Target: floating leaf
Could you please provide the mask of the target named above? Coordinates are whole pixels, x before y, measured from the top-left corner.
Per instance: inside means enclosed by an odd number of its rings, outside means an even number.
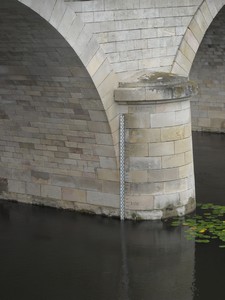
[[[198,239],[200,240],[196,239],[195,242],[200,243],[208,243],[211,241],[207,239],[203,240],[205,239]]]

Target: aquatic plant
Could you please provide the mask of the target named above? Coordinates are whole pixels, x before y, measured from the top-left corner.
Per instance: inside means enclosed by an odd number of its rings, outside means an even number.
[[[177,218],[173,219],[170,225],[173,226],[184,226],[188,228],[185,231],[187,239],[191,240],[195,240],[195,242],[200,243],[209,243],[213,239],[218,239],[224,243],[218,247],[225,248],[225,206],[212,204],[213,203],[207,203],[205,204],[198,204],[198,211],[195,215],[189,216],[182,218]]]

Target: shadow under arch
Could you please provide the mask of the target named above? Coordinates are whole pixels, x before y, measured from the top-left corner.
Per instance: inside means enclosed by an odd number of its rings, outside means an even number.
[[[12,199],[24,202],[113,215],[118,215],[119,199],[119,191],[117,162],[112,134],[105,107],[101,95],[106,95],[110,97],[111,86],[106,90],[103,82],[96,89],[96,83],[100,76],[101,64],[95,76],[91,77],[87,67],[66,41],[49,23],[27,7],[15,0],[1,1],[0,8],[0,18],[1,22],[0,33],[0,117],[1,128],[0,141],[0,197],[4,199]],[[57,18],[53,19],[54,9],[63,9],[63,1],[28,1],[32,8],[38,7],[55,23]],[[64,13],[70,13],[66,7]]]
[[[192,99],[192,125],[194,130],[202,131],[225,133],[225,105],[224,96],[225,92],[224,79],[225,57],[224,53],[225,47],[225,40],[224,36],[225,30],[225,24],[224,20],[225,16],[225,7],[223,7],[212,22],[205,35],[199,48],[191,69],[190,78],[198,83],[199,89],[199,94]]]
[[[172,66],[171,71],[173,73],[188,76],[190,72],[191,68],[201,42],[204,37],[206,32],[210,26],[216,16],[225,4],[225,0],[217,1],[204,0],[199,7],[191,21],[185,33],[176,55],[175,59]]]
[[[117,106],[114,100],[114,90],[118,85],[118,80],[105,54],[98,43],[95,37],[88,27],[72,9],[71,7],[66,4],[63,0],[17,0],[30,8],[43,18],[56,29],[71,46],[83,64],[90,76],[98,92],[107,116],[112,134],[113,143],[115,147],[116,154],[118,155],[118,135],[119,123],[118,119]]]

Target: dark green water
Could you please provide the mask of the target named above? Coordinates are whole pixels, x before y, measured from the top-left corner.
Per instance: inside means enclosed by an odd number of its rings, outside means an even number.
[[[171,228],[161,222],[134,222],[128,221],[122,224],[117,220],[93,216],[86,216],[75,213],[0,201],[0,300],[7,300],[56,300],[60,299],[93,300],[172,300],[213,299],[217,300],[224,299],[224,290],[223,286],[225,261],[225,250],[218,248],[217,242],[204,245],[185,240],[183,228]],[[199,202],[225,203],[225,162],[224,157],[225,135],[194,134],[194,147],[197,196]]]

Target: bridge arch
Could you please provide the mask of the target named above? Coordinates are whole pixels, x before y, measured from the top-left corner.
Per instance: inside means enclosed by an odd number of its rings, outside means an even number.
[[[78,56],[87,70],[98,92],[103,104],[112,134],[113,142],[115,146],[116,155],[118,155],[117,145],[118,143],[118,118],[117,107],[114,101],[114,90],[118,85],[117,77],[112,68],[105,54],[92,33],[88,27],[72,9],[62,0],[17,0],[26,5],[42,17],[60,33],[70,45]]]
[[[210,26],[214,19],[225,4],[225,0],[218,1],[204,0],[196,12],[189,25],[185,33],[176,55],[175,59],[172,66],[171,71],[173,73],[188,76],[190,72],[192,65],[198,50],[202,40],[204,37],[206,32]]]
[[[117,163],[116,140],[117,133],[116,106],[113,101],[113,90],[116,78],[98,44],[79,19],[61,0],[55,1],[24,1],[25,6],[15,0],[1,1],[0,8],[1,19],[0,38],[0,121],[1,125],[0,144],[0,197],[6,199],[14,199],[24,202],[93,212],[110,215],[118,215],[119,201],[118,167]]]

